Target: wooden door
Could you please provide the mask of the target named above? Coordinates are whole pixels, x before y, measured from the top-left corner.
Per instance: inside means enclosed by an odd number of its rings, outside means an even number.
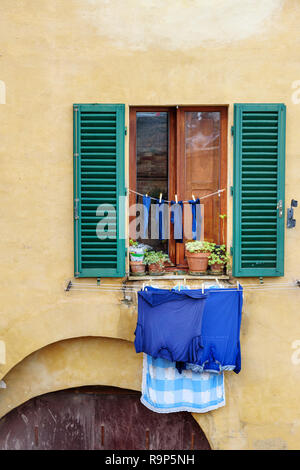
[[[140,403],[140,393],[132,391],[103,387],[87,387],[78,389],[71,389],[47,394],[33,399],[13,410],[0,420],[0,450],[141,450],[145,449],[154,450],[209,450],[210,446],[203,432],[189,413],[158,414],[149,410]]]

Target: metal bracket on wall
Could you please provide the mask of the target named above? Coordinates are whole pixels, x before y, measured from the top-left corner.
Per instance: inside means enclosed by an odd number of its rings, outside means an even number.
[[[296,225],[296,219],[294,219],[294,210],[293,208],[298,206],[298,201],[297,201],[293,199],[291,201],[291,207],[287,209],[287,228],[294,228]]]
[[[70,290],[72,286],[72,281],[70,280],[67,285],[65,289],[65,291],[70,291]]]

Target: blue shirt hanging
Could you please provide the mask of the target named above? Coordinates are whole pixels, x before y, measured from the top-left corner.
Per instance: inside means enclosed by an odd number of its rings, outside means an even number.
[[[243,290],[241,286],[237,289],[233,288],[227,288],[206,289],[204,295],[200,289],[177,291],[147,287],[145,291],[140,291],[138,297],[138,321],[136,330],[135,346],[137,352],[144,352],[154,357],[159,357],[173,361],[199,365],[198,370],[214,372],[220,372],[226,370],[234,370],[235,374],[241,371],[240,328],[241,324],[243,297]],[[185,368],[185,364],[176,364],[179,370]],[[197,302],[199,310],[195,309]],[[193,299],[197,301],[193,305]]]
[[[202,327],[202,334],[203,348],[200,353],[197,364],[203,367],[204,370],[218,372],[224,370],[234,370],[235,373],[239,373],[241,369],[240,328],[241,324],[243,297],[243,290],[240,285],[238,289],[232,288],[209,289],[204,291],[207,295],[203,316]]]
[[[204,303],[206,296],[201,291],[197,290],[172,291],[147,287],[146,290],[138,292],[138,320],[135,332],[135,344],[136,352],[144,352],[156,358],[158,357],[173,361],[191,362],[196,360],[198,356],[198,350],[202,347],[201,338],[201,328]]]

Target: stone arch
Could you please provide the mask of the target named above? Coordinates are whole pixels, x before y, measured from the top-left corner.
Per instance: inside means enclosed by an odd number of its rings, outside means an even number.
[[[55,312],[52,310],[36,315],[22,317],[14,322],[12,326],[2,333],[2,339],[5,343],[6,357],[6,363],[2,365],[0,359],[0,381],[14,367],[28,356],[35,352],[40,350],[49,345],[55,343],[73,338],[92,337],[101,337],[114,338],[127,341],[134,341],[134,332],[136,324],[136,310],[121,306],[116,310],[106,309],[100,312],[96,309],[91,309],[88,313],[88,321],[86,309],[71,309]]]
[[[4,378],[7,388],[0,391],[0,418],[21,405],[36,397],[58,391],[87,386],[106,386],[129,390],[140,391],[142,368],[142,354],[136,354],[132,343],[128,341],[106,338],[85,337],[69,339],[51,344],[31,354],[13,368]],[[201,424],[201,428],[205,434],[205,419]],[[199,425],[199,420],[195,419]],[[212,443],[208,441],[212,448]]]

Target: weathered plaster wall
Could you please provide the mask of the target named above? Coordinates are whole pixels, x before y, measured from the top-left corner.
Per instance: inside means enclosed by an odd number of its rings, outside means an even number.
[[[78,369],[73,360],[64,372],[64,357],[76,351],[85,366],[77,385],[93,380],[123,387],[141,367],[130,344],[127,354],[126,374],[120,382],[119,369],[92,371],[99,346],[96,338],[89,340],[90,356],[83,352],[86,339],[69,340],[59,345],[47,345],[70,338],[93,336],[116,338],[99,343],[104,364],[110,361],[112,343],[116,362],[121,356],[123,340],[132,341],[135,322],[135,310],[120,304],[120,294],[84,292],[64,293],[64,285],[73,274],[72,147],[72,103],[77,102],[119,102],[127,104],[229,104],[229,128],[232,123],[233,102],[284,102],[287,106],[287,138],[286,201],[297,197],[300,185],[300,157],[298,135],[300,122],[299,83],[300,3],[296,0],[240,0],[177,0],[162,2],[155,0],[71,0],[44,2],[36,0],[2,0],[0,4],[0,251],[1,306],[0,339],[5,345],[0,357],[0,376],[8,382],[8,388],[0,391],[1,410],[25,400],[32,394],[73,386]],[[300,448],[300,418],[297,403],[300,386],[299,339],[299,293],[294,291],[272,291],[246,294],[242,330],[243,369],[240,375],[227,374],[227,407],[197,418],[215,448]],[[299,226],[286,232],[286,281],[299,278]],[[232,184],[232,142],[228,132],[229,150],[228,184]],[[231,240],[231,199],[228,195],[228,239]],[[49,382],[44,379],[49,369],[41,365],[45,351],[50,362]],[[26,391],[21,385],[23,374],[32,390]],[[35,385],[39,371],[43,377],[42,386]]]

